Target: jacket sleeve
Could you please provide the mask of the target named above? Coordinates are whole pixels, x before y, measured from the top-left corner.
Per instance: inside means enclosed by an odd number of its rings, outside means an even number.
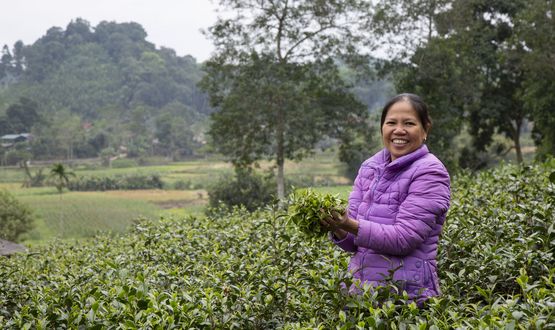
[[[371,249],[380,253],[400,256],[409,254],[423,243],[448,210],[450,201],[450,181],[449,176],[442,164],[426,164],[425,168],[417,169],[411,180],[406,199],[401,203],[393,224],[381,224],[368,219],[370,221],[359,221],[358,233],[354,238],[354,244]]]
[[[346,237],[340,240],[334,237],[333,233],[330,233],[330,238],[332,241],[334,243],[339,247],[345,251],[348,252],[357,252],[357,247],[354,243],[354,237],[355,237],[352,233],[348,233]]]
[[[362,200],[363,194],[361,174],[361,170],[359,170],[359,173],[355,179],[352,192],[350,193],[349,198],[348,207],[347,211],[350,218],[356,218],[356,212]],[[356,236],[349,232],[346,237],[340,240],[336,239],[333,234],[330,233],[330,239],[339,247],[347,252],[357,252],[357,247],[354,242]]]

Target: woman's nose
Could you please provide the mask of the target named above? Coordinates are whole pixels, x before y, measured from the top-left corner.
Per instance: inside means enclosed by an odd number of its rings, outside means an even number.
[[[395,126],[394,129],[393,133],[396,134],[406,134],[406,131],[404,127],[402,126]]]

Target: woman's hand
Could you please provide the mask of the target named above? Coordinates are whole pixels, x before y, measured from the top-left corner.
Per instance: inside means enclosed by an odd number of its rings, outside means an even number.
[[[350,232],[356,235],[358,231],[358,221],[349,218],[347,212],[340,214],[336,211],[332,211],[330,216],[323,217],[320,221],[321,225],[326,229],[334,233],[335,236],[339,239],[343,238]]]
[[[346,213],[342,215],[335,211],[331,211],[331,217],[328,215],[324,217],[320,221],[321,225],[325,228],[331,231],[338,229],[345,229],[343,228],[348,220],[348,218],[347,213]],[[319,211],[324,212],[322,209]]]

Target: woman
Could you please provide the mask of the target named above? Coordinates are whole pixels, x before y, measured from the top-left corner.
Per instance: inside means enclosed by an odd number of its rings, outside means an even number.
[[[421,302],[430,297],[440,295],[436,259],[438,242],[450,201],[450,177],[444,165],[433,155],[429,152],[425,142],[431,127],[431,123],[426,104],[415,94],[400,94],[389,101],[383,109],[381,119],[381,131],[384,148],[361,165],[349,198],[348,210],[345,215],[336,214],[331,218],[323,220],[322,225],[332,232],[331,239],[346,252],[355,252],[350,261],[349,268],[354,278],[371,285],[383,284],[384,278],[394,271],[393,280],[402,284],[402,289],[406,290],[410,298]],[[350,291],[355,293],[358,289],[353,286]]]

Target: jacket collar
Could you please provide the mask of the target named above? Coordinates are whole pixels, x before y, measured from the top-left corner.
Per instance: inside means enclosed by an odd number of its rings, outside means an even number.
[[[395,161],[391,162],[391,155],[389,151],[385,148],[383,149],[382,156],[381,160],[383,165],[388,168],[393,169],[402,168],[413,163],[413,162],[429,153],[429,151],[426,144],[422,144],[419,148],[412,152],[406,155],[399,157]]]

